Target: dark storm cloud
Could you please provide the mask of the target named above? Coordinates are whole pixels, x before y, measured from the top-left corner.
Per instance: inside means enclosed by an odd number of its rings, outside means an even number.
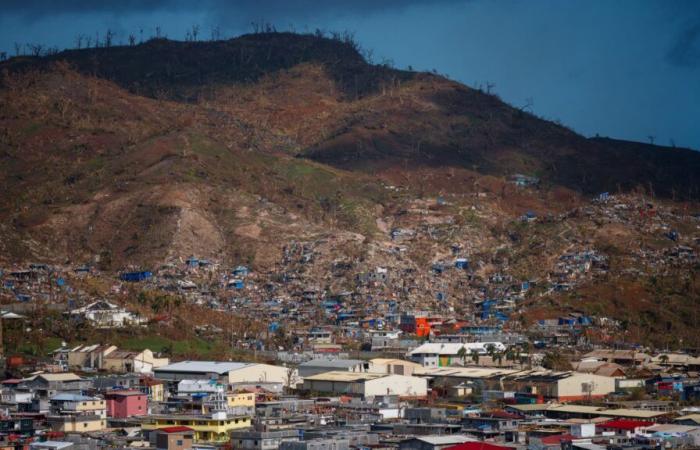
[[[143,12],[164,11],[200,11],[206,9],[211,15],[234,16],[244,20],[261,18],[265,20],[282,19],[296,19],[317,15],[345,13],[354,14],[370,14],[376,12],[401,9],[421,4],[462,3],[467,0],[295,0],[238,0],[234,1],[218,0],[202,0],[197,2],[185,0],[125,0],[115,1],[69,0],[62,1],[48,0],[10,0],[2,2],[4,12],[14,13],[30,20],[56,14],[81,14],[104,13],[126,14]]]

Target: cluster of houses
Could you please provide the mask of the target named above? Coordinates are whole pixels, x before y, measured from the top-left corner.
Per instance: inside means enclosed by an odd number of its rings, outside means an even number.
[[[36,264],[0,272],[0,333],[6,326],[22,333],[25,318],[50,310],[74,327],[90,328],[109,341],[114,335],[157,328],[168,319],[133,300],[141,292],[166,293],[185,304],[233,314],[263,326],[253,332],[199,324],[194,331],[206,340],[224,340],[245,356],[236,361],[178,360],[148,349],[133,350],[96,342],[64,344],[47,355],[14,365],[14,349],[5,347],[6,377],[0,384],[0,449],[35,448],[277,449],[298,450],[392,449],[507,450],[686,448],[700,445],[700,395],[700,358],[690,354],[645,350],[626,343],[613,350],[622,330],[619,321],[575,311],[550,315],[525,325],[520,314],[528,302],[593,281],[609,272],[609,257],[584,242],[573,242],[564,253],[550,255],[553,262],[538,278],[514,277],[507,257],[485,251],[476,240],[461,240],[450,232],[456,220],[446,199],[413,201],[392,227],[386,227],[386,241],[365,243],[372,258],[351,258],[336,250],[342,243],[334,237],[286,244],[275,266],[267,271],[195,257],[150,268],[130,268],[117,274],[101,273],[92,266],[58,267]],[[697,263],[696,246],[687,235],[665,225],[670,213],[644,208],[641,214],[629,198],[606,194],[575,213],[613,223],[637,222],[673,246],[640,256],[639,271],[666,270]],[[422,266],[408,254],[425,241],[440,242],[436,257]],[[529,211],[521,228],[567,217],[541,217]],[[537,187],[538,179],[518,174],[510,181],[522,188]],[[84,287],[97,279],[110,287],[99,295]],[[483,214],[478,204],[466,216]]]
[[[468,342],[425,341],[400,357],[351,358],[322,352],[300,363],[274,363],[190,360],[175,362],[156,357],[151,351],[127,352],[110,345],[62,346],[48,355],[42,370],[0,381],[0,448],[37,448],[272,449],[349,449],[353,448],[487,450],[599,449],[690,448],[700,445],[700,409],[691,406],[700,400],[700,358],[672,353],[651,355],[641,351],[598,349],[582,355],[569,370],[544,369],[535,354],[521,353],[519,346],[496,341]],[[508,354],[509,364],[494,364],[504,354]]]

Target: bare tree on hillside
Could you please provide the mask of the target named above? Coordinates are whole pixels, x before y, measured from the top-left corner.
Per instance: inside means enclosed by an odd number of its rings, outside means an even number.
[[[77,49],[81,49],[82,48],[82,44],[84,39],[84,35],[82,34],[78,34],[75,38],[75,45]]]
[[[22,46],[20,43],[16,42],[14,43],[15,55],[16,56],[20,56],[20,55],[22,51]]]
[[[200,26],[196,24],[194,25],[192,25],[191,30],[192,40],[197,42],[200,29]]]
[[[36,43],[34,44],[27,44],[27,48],[28,48],[31,55],[36,57],[41,56],[44,49],[44,45]]]
[[[647,137],[651,145],[654,145],[655,141],[655,136],[651,135],[647,136]]]
[[[214,27],[212,27],[211,32],[211,41],[216,41],[221,40],[221,31],[219,26],[218,25]]]
[[[0,61],[3,61],[7,59],[7,52],[3,52],[5,51],[1,52],[0,53]]]
[[[534,105],[534,101],[532,97],[527,97],[526,100],[525,104],[521,107],[518,109],[522,112],[527,111],[532,111],[533,105]]]
[[[136,42],[136,38],[134,34],[129,34],[128,39],[129,44],[130,46],[134,46]]]
[[[105,33],[104,43],[104,47],[108,48],[112,46],[113,40],[115,36],[115,32],[111,29],[107,29]]]
[[[160,26],[156,26],[155,29],[155,33],[156,33],[155,37],[158,39],[162,38],[161,37],[162,30]]]

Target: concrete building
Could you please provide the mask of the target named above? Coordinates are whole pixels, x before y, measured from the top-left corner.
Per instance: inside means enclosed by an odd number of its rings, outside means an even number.
[[[355,373],[367,372],[369,368],[369,364],[365,361],[352,359],[315,359],[303,363],[299,365],[299,376],[303,378],[327,372],[336,371],[343,371]]]
[[[409,356],[411,360],[425,367],[446,367],[459,364],[462,365],[472,361],[472,355],[475,353],[481,355],[487,355],[492,347],[496,352],[502,352],[506,350],[505,345],[500,342],[474,342],[472,343],[425,343],[414,349],[409,352]],[[462,348],[464,353],[462,354]]]
[[[140,391],[136,390],[123,390],[121,391],[110,391],[104,395],[106,403],[107,413],[109,417],[122,419],[137,416],[143,416],[148,414],[148,396]]]
[[[116,350],[118,348],[113,345],[105,345],[95,344],[93,345],[82,345],[66,350],[65,357],[68,369],[98,369],[102,368],[103,362],[107,354]],[[53,354],[63,356],[63,352],[59,349]]]
[[[158,379],[171,382],[178,382],[184,380],[206,379],[205,380],[215,379],[220,383],[228,385],[233,383],[252,382],[274,382],[286,384],[291,380],[294,384],[297,380],[297,372],[284,367],[265,364],[233,362],[199,361],[183,361],[154,369],[154,376]]]
[[[165,385],[164,381],[160,380],[150,377],[141,377],[139,385],[139,390],[148,396],[149,400],[155,402],[161,402],[165,401],[166,397],[165,392]]]
[[[156,358],[151,350],[147,349],[139,352],[117,350],[107,353],[104,357],[101,369],[112,372],[145,374],[152,373],[154,369],[165,366],[169,364],[169,358]]]
[[[194,432],[191,428],[182,426],[172,426],[163,428],[154,432],[155,440],[154,438],[156,450],[189,450],[193,448],[194,436]]]
[[[422,367],[420,364],[410,361],[388,358],[376,358],[369,361],[369,372],[411,376],[414,372]]]
[[[96,397],[92,397],[76,394],[64,394],[53,396],[50,401],[50,414],[46,419],[52,431],[67,433],[82,433],[98,431],[105,429],[106,425],[106,407],[105,400]]]
[[[300,439],[300,433],[296,430],[279,430],[273,431],[248,430],[244,431],[234,431],[231,435],[231,444],[233,449],[240,450],[277,450],[283,442],[298,442]]]
[[[561,372],[546,370],[523,370],[480,368],[455,368],[425,368],[417,375],[430,377],[433,381],[433,386],[440,386],[448,388],[467,382],[479,387],[483,390],[508,391],[542,397],[560,401],[569,401],[602,398],[616,391],[616,378],[586,373],[570,372]]]
[[[543,371],[534,370],[532,371],[523,371],[501,377],[497,382],[492,382],[490,387],[542,396],[546,398],[561,401],[572,401],[603,398],[616,391],[616,378],[587,373],[569,372]]]
[[[77,375],[72,373],[45,373],[23,379],[20,386],[36,393],[37,397],[44,399],[50,398],[61,392],[71,392],[78,393],[92,388],[92,382]]]
[[[142,424],[142,429],[146,432],[153,432],[157,430],[167,429],[174,426],[191,428],[194,434],[194,441],[200,443],[212,442],[219,443],[224,443],[229,441],[231,432],[238,429],[249,428],[251,425],[251,416],[234,416],[223,413],[215,413],[210,415],[181,415],[177,414],[157,415],[152,415],[144,417]]]
[[[373,373],[362,373],[340,372],[335,371],[312,376],[304,378],[303,389],[307,391],[358,396],[365,398],[388,395],[396,395],[403,398],[423,398],[427,396],[427,381],[422,378],[399,375],[392,375]]]

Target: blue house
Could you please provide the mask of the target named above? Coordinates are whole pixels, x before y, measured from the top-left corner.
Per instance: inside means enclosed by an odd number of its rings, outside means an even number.
[[[467,259],[465,258],[457,258],[455,262],[455,268],[463,270],[465,270],[469,268],[469,263]]]
[[[560,317],[558,320],[559,325],[564,326],[572,326],[576,325],[577,321],[576,318],[572,317]]]
[[[436,274],[442,274],[444,271],[445,270],[444,265],[440,264],[434,264],[432,267],[432,271]]]
[[[199,266],[199,261],[198,259],[194,257],[191,257],[186,260],[186,265],[191,268],[195,268]]]
[[[136,272],[128,272],[120,274],[120,280],[128,282],[138,282],[146,280],[152,277],[152,273],[149,271],[140,271]]]
[[[243,280],[239,279],[231,279],[233,280],[229,280],[228,285],[229,288],[242,289],[245,287]]]
[[[249,273],[249,269],[245,266],[240,265],[233,269],[232,274],[235,276],[240,277],[244,277],[248,275]]]

